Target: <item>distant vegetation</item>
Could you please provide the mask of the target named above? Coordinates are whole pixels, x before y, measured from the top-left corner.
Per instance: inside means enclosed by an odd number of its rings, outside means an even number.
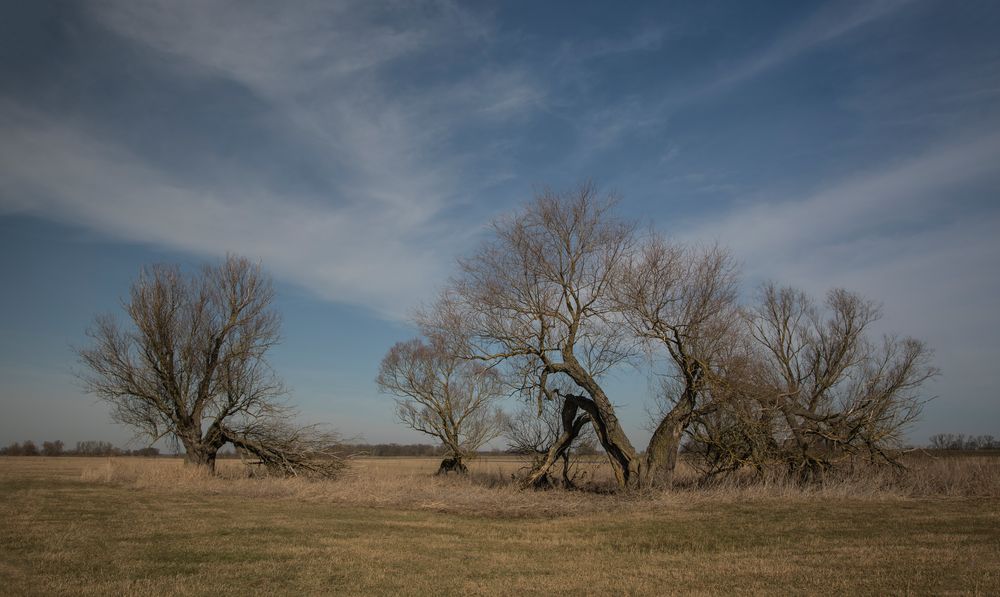
[[[949,433],[945,434],[937,434],[930,437],[929,448],[937,450],[960,450],[964,451],[979,450],[1000,450],[1000,439],[996,439],[993,435],[975,435],[954,434]]]
[[[118,448],[109,442],[101,441],[87,441],[77,442],[74,449],[66,449],[64,442],[60,440],[42,442],[40,449],[31,439],[23,442],[14,442],[0,449],[0,455],[7,456],[84,456],[88,457],[99,456],[133,456],[152,457],[160,455],[160,450],[155,447],[148,447],[132,450]]]

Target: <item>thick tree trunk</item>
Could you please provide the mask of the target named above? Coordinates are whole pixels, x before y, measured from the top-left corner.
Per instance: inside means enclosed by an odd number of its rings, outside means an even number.
[[[217,453],[217,449],[203,444],[198,444],[191,446],[185,444],[185,464],[202,468],[211,473],[215,473],[215,468]]]
[[[668,415],[659,425],[651,438],[645,454],[640,482],[641,488],[651,488],[657,486],[668,487],[672,485],[678,457],[683,427],[682,421]]]
[[[599,387],[593,384],[593,392],[600,397],[600,401],[577,395],[559,394],[564,399],[563,414],[563,434],[550,449],[546,456],[529,474],[523,483],[525,487],[537,485],[545,476],[553,465],[571,445],[586,422],[593,423],[598,438],[607,454],[619,488],[626,489],[638,488],[640,480],[640,461],[617,419],[606,396]],[[575,418],[578,408],[586,413],[586,418]],[[601,403],[605,404],[606,408],[600,408]]]
[[[460,454],[447,457],[443,459],[436,474],[437,475],[446,474],[453,471],[461,475],[467,474],[468,470],[466,466],[463,462],[463,458]]]
[[[191,429],[186,433],[179,436],[185,449],[185,464],[197,467],[211,473],[215,473],[215,468],[217,453],[223,443],[216,441],[207,441],[201,437],[200,429]]]
[[[657,486],[668,487],[672,485],[680,448],[681,440],[684,431],[691,420],[696,402],[694,392],[689,390],[684,393],[681,398],[662,419],[651,437],[643,460],[641,477],[638,485],[643,488],[651,488]]]
[[[566,374],[579,386],[589,394],[590,398],[580,396],[564,395],[568,399],[575,399],[579,408],[583,410],[591,417],[597,436],[607,454],[619,488],[637,488],[639,480],[639,462],[636,451],[629,440],[615,414],[613,405],[598,383],[579,363],[571,352],[563,351],[564,362],[556,367],[552,367],[552,371]]]

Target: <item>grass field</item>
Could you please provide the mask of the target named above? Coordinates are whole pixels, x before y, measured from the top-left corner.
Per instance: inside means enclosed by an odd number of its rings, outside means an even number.
[[[239,478],[231,467],[218,478],[202,478],[173,460],[54,458],[0,458],[0,591],[4,594],[378,594],[746,594],[1000,594],[1000,499],[997,492],[998,458],[970,465],[967,459],[951,459],[938,467],[954,466],[967,480],[964,486],[938,471],[939,481],[900,489],[845,484],[808,491],[787,487],[688,489],[637,496],[561,491],[519,492],[503,481],[519,464],[511,461],[476,461],[470,480],[431,478],[437,462],[424,459],[374,459],[357,461],[344,479],[332,482]]]

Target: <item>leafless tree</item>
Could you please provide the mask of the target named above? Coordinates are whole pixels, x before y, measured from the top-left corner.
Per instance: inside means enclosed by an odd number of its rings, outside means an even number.
[[[439,439],[448,451],[439,471],[455,470],[465,472],[463,460],[474,454],[481,447],[502,433],[503,414],[496,406],[497,400],[502,397],[502,388],[497,373],[481,364],[463,359],[450,348],[444,336],[430,336],[427,341],[416,339],[394,345],[383,359],[376,382],[380,390],[396,397],[396,413],[399,420],[410,428]]]
[[[930,365],[930,350],[919,340],[885,335],[880,341],[871,341],[867,332],[881,315],[876,304],[844,289],[830,290],[822,309],[818,307],[801,291],[767,284],[762,287],[758,303],[746,313],[747,324],[755,343],[759,366],[754,396],[759,404],[759,412],[769,413],[773,418],[767,428],[772,435],[774,448],[805,479],[827,468],[840,456],[861,456],[873,461],[897,463],[892,451],[901,446],[905,430],[918,416],[924,401],[919,392],[920,386],[938,371]]]
[[[328,473],[334,469],[333,460],[318,468],[309,463],[316,452],[313,448],[324,439],[311,428],[295,430],[286,423],[295,414],[284,401],[285,390],[264,356],[279,340],[279,317],[271,307],[274,291],[270,280],[256,263],[231,255],[221,264],[203,266],[198,274],[187,275],[174,265],[155,265],[144,269],[133,284],[124,308],[130,321],[124,326],[111,316],[100,316],[88,333],[93,345],[78,351],[85,370],[80,375],[87,390],[110,404],[113,420],[130,426],[153,442],[164,437],[173,437],[184,446],[186,461],[213,471],[218,450],[228,442],[257,455],[266,463],[279,462],[286,472]]]
[[[659,403],[663,407],[654,415],[652,435],[644,455],[642,484],[671,483],[683,434],[696,416],[714,409],[719,393],[724,391],[735,356],[732,343],[738,341],[737,268],[729,253],[718,247],[699,249],[671,243],[658,234],[652,234],[636,253],[625,261],[613,289],[616,306],[631,332],[643,341],[651,360],[664,362],[662,390]]]
[[[494,239],[462,263],[462,273],[445,294],[451,306],[448,318],[422,320],[424,327],[445,330],[452,324],[463,327],[469,340],[466,356],[505,368],[505,379],[521,394],[535,396],[539,402],[552,399],[563,406],[564,431],[543,461],[523,482],[533,486],[572,443],[582,425],[576,423],[586,414],[605,450],[620,486],[633,486],[637,481],[638,461],[636,452],[622,428],[613,405],[599,382],[601,375],[628,357],[634,342],[611,322],[615,308],[610,299],[610,287],[617,271],[632,249],[634,227],[611,216],[614,198],[601,198],[594,187],[588,184],[565,196],[547,190],[514,216],[494,222]],[[553,388],[550,379],[558,384],[568,379],[581,394],[565,394]]]

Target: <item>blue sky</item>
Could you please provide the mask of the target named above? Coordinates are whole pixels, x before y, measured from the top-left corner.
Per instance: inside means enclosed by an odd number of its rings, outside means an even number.
[[[746,289],[769,278],[820,294],[834,285],[855,289],[885,305],[880,329],[916,336],[930,343],[943,374],[927,387],[933,400],[911,438],[920,443],[933,432],[1000,433],[996,363],[1000,362],[1000,41],[1000,7],[989,1],[736,2],[572,3],[327,2],[270,3],[229,0],[96,0],[92,2],[6,2],[0,11],[0,441],[108,439],[123,444],[131,434],[109,422],[106,408],[78,390],[73,352],[96,314],[115,310],[142,264],[165,261],[193,265],[234,251],[261,260],[278,282],[284,341],[272,354],[306,420],[326,422],[369,441],[421,441],[393,422],[392,402],[373,387],[378,362],[392,343],[412,336],[406,316],[454,271],[455,259],[481,242],[490,219],[519,205],[543,184],[562,189],[588,177],[622,196],[621,213],[686,241],[726,244],[743,264]],[[621,372],[611,383],[627,423],[642,444],[646,387],[642,373]]]

